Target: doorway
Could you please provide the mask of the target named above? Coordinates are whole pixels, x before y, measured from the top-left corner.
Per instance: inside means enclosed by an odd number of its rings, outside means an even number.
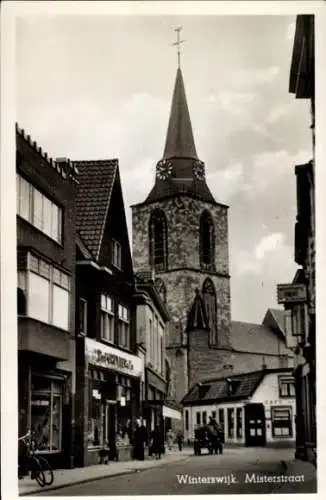
[[[266,442],[266,433],[265,416],[265,412],[264,405],[260,403],[254,403],[245,405],[245,442],[246,446],[265,446]]]

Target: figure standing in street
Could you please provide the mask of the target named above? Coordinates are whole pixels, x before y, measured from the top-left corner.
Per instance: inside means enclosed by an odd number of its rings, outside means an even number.
[[[172,429],[169,429],[166,436],[168,449],[170,452],[172,449],[173,442],[174,438],[174,435]]]
[[[162,447],[163,443],[162,442],[162,436],[159,427],[157,426],[152,433],[152,452],[155,456],[156,459],[161,459]]]
[[[143,461],[145,458],[145,444],[147,444],[147,435],[146,428],[138,421],[136,425],[134,436],[134,459]]]
[[[182,433],[180,429],[177,434],[177,439],[178,447],[179,451],[182,451],[183,443],[184,438]]]

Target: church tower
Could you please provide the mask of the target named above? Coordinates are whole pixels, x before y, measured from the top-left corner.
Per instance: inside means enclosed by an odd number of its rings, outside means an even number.
[[[144,202],[132,206],[133,250],[134,267],[136,272],[149,270],[154,271],[157,286],[165,299],[171,315],[170,336],[167,342],[167,346],[185,353],[191,331],[189,331],[189,316],[198,293],[202,297],[207,317],[207,350],[229,351],[230,347],[230,284],[228,246],[228,207],[215,201],[205,180],[205,166],[197,154],[181,69],[178,66],[163,156],[157,164],[155,183]],[[218,363],[219,356],[216,351],[216,359]]]

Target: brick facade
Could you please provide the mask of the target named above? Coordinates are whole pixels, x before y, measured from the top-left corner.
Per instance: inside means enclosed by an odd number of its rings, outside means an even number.
[[[217,321],[218,337],[220,347],[229,347],[230,311],[230,293],[228,255],[228,232],[227,207],[223,205],[207,203],[188,196],[180,195],[156,203],[136,205],[132,207],[133,239],[133,255],[135,271],[149,268],[149,222],[152,211],[157,208],[163,210],[167,217],[168,267],[165,272],[155,273],[155,277],[160,277],[165,283],[167,294],[167,302],[171,316],[171,325],[168,345],[175,345],[184,344],[186,340],[184,334],[188,314],[195,295],[196,288],[201,289],[204,281],[208,276],[213,282],[216,292],[218,316]],[[208,210],[212,217],[215,228],[215,272],[203,272],[200,267],[199,255],[200,229],[200,216],[204,210]]]

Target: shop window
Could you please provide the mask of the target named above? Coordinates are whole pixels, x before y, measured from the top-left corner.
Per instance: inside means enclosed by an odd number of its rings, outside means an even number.
[[[295,382],[293,377],[286,377],[282,376],[278,378],[279,382],[279,396],[282,398],[295,397]]]
[[[167,267],[167,222],[165,214],[161,209],[155,209],[151,215],[149,226],[150,258],[150,265],[158,271],[164,271]]]
[[[292,412],[291,407],[271,407],[272,431],[272,437],[292,437],[293,432],[292,427]]]
[[[107,405],[104,405],[101,401],[101,393],[97,389],[93,388],[93,382],[91,379],[89,382],[89,392],[88,399],[89,397],[88,416],[88,447],[96,447],[103,446],[107,438],[106,433],[107,432],[108,416]]]
[[[243,412],[242,408],[237,408],[236,411],[236,434],[237,438],[242,438],[243,434],[242,419],[242,412]]]
[[[188,431],[189,429],[189,410],[185,410],[185,430]]]
[[[86,300],[80,297],[79,300],[79,334],[83,335],[87,335],[87,305],[88,305]]]
[[[227,409],[228,427],[228,436],[229,438],[233,438],[234,436],[234,410],[233,408],[229,408]]]
[[[216,294],[214,285],[211,279],[206,279],[204,282],[202,291],[205,307],[206,312],[209,323],[210,333],[210,337],[209,339],[210,345],[217,345],[217,324],[216,326],[217,315]]]
[[[32,382],[31,405],[31,429],[35,436],[35,438],[39,450],[44,450],[54,452],[61,450],[62,426],[62,383],[44,377],[32,376]]]
[[[26,290],[25,297],[26,297],[27,315],[38,320],[58,327],[65,330],[69,330],[70,298],[70,277],[44,260],[29,253],[28,257],[27,270],[18,272],[19,288]]]
[[[17,175],[17,214],[33,225],[45,234],[59,243],[62,243],[62,209],[39,191],[34,186],[19,175]]]
[[[196,412],[196,424],[199,425],[201,424],[201,414],[200,412]]]
[[[130,319],[129,314],[130,316],[129,309],[121,305],[119,305],[118,310],[118,328],[119,342],[119,346],[123,347],[130,348],[130,325],[129,323]]]
[[[202,419],[203,425],[207,425],[207,412],[205,412],[207,411],[203,412]]]
[[[117,241],[113,240],[112,241],[112,261],[113,265],[120,269],[122,268],[121,245]]]
[[[101,338],[109,342],[114,343],[114,318],[115,320],[114,311],[114,303],[112,298],[105,294],[101,294]]]

